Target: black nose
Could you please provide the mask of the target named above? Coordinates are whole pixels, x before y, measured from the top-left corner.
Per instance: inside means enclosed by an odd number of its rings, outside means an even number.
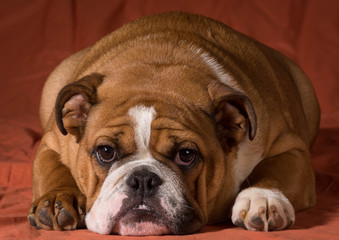
[[[158,175],[152,172],[145,170],[140,170],[142,171],[137,171],[132,174],[127,180],[126,182],[133,192],[139,195],[143,195],[144,197],[148,197],[154,195],[157,191],[159,187],[162,183],[162,181]]]

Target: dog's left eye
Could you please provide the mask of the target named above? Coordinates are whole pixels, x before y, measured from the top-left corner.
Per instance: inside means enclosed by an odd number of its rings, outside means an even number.
[[[117,159],[117,152],[112,147],[108,146],[104,145],[106,146],[98,146],[95,151],[98,161],[105,164],[110,163]]]
[[[198,155],[196,151],[191,149],[182,149],[178,151],[175,158],[175,163],[182,166],[187,166],[191,165],[197,158],[197,154]]]

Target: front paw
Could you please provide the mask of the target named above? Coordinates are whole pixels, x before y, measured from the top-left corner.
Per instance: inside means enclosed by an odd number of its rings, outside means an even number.
[[[40,228],[48,230],[72,230],[77,228],[81,228],[85,226],[85,214],[86,200],[83,194],[77,190],[73,189],[59,189],[61,190],[52,191],[47,193],[32,203],[28,215],[28,219],[31,225],[37,228]]]
[[[232,222],[236,225],[245,229],[259,231],[268,231],[281,230],[287,228],[293,224],[295,219],[295,213],[293,207],[289,201],[280,191],[258,188],[252,188],[246,189],[239,193],[235,201],[232,211]]]

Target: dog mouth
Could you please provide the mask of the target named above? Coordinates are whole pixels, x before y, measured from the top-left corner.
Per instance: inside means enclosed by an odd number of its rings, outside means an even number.
[[[114,221],[115,223],[112,229],[112,233],[123,235],[143,236],[150,235],[163,235],[171,233],[170,229],[168,225],[168,220],[165,213],[162,210],[156,209],[144,204],[140,204],[129,208],[125,208]]]

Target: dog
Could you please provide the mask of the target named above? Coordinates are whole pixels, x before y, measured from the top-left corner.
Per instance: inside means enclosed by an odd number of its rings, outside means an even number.
[[[315,180],[309,150],[316,137],[319,125],[320,111],[316,96],[311,84],[300,68],[290,60],[276,51],[214,20],[198,15],[180,12],[171,12],[139,18],[106,36],[93,45],[67,58],[51,74],[45,84],[41,98],[40,117],[44,134],[34,160],[33,169],[33,200],[28,215],[28,221],[36,228],[55,230],[71,230],[85,227],[100,234],[143,235],[188,234],[199,231],[204,225],[221,222],[230,218],[234,224],[248,230],[265,231],[284,230],[295,222],[295,212],[316,205]]]

